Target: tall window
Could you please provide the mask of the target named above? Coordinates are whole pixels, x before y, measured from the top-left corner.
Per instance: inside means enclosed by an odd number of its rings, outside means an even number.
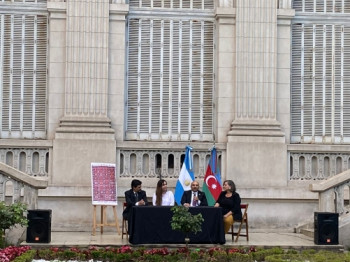
[[[127,140],[190,141],[213,141],[213,126],[214,62],[214,0],[130,0],[130,14],[128,18],[128,55],[127,78],[127,111],[126,136]]]
[[[46,134],[46,111],[47,53],[47,20],[46,1],[40,0],[22,1],[3,1],[0,1],[0,112],[0,138],[45,138]]]
[[[296,16],[292,23],[292,101],[291,105],[292,117],[292,142],[299,143],[350,143],[350,22],[349,18],[350,12],[350,1],[346,0],[294,0],[293,6],[296,11]]]

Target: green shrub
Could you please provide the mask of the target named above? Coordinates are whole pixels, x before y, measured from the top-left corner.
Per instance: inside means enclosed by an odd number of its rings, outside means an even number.
[[[268,262],[305,262],[305,259],[300,256],[300,254],[275,254],[277,255],[272,255],[265,257],[265,261]]]
[[[98,260],[103,258],[102,257],[104,251],[100,250],[93,250],[92,252],[91,250],[91,255],[94,260]]]
[[[115,259],[116,257],[116,261],[124,262],[129,261],[133,261],[132,258],[132,257],[131,253],[118,253],[120,254],[116,254]]]
[[[255,248],[245,249],[238,248],[224,249],[220,247],[215,247],[208,249],[197,249],[191,250],[184,248],[180,248],[172,251],[165,248],[146,249],[144,248],[132,249],[128,246],[124,246],[119,248],[101,248],[93,247],[81,250],[77,248],[65,249],[54,248],[35,250],[30,250],[13,260],[15,262],[31,262],[34,258],[43,259],[50,261],[65,261],[69,260],[86,261],[91,260],[105,262],[132,262],[136,261],[149,262],[175,262],[179,261],[196,262],[254,262],[306,262],[350,262],[350,254],[328,251],[304,250],[300,252],[293,250],[289,250],[285,252],[280,248],[274,248],[266,249],[260,248],[256,250]]]
[[[266,256],[265,259],[266,262],[303,262],[307,261],[312,262],[350,262],[350,255],[345,253],[340,253],[328,251],[321,251],[317,252],[314,250],[306,250],[299,253],[297,251],[295,252],[288,252],[284,254],[278,254]]]
[[[253,260],[252,255],[250,254],[234,253],[230,253],[228,254],[227,255],[228,261],[243,262],[252,262]]]
[[[164,257],[158,254],[145,254],[143,257],[143,261],[148,262],[158,262],[167,261]],[[137,259],[136,261],[138,261]]]
[[[350,256],[349,258],[348,254],[332,252],[330,251],[324,251],[322,250],[314,254],[310,261],[317,262],[326,262],[330,261],[335,262],[346,262],[350,261]]]
[[[19,203],[14,203],[10,205],[6,205],[4,201],[0,201],[0,248],[6,247],[5,246],[5,230],[9,229],[15,226],[15,225],[26,226],[28,222],[27,218],[24,214],[27,210],[25,204],[18,202]]]
[[[12,262],[30,262],[35,258],[36,254],[36,250],[28,250],[28,251],[14,259]]]
[[[70,250],[66,250],[62,252],[62,259],[65,260],[72,260],[77,258],[80,256],[77,256],[77,253]]]
[[[37,257],[45,260],[52,260],[56,258],[57,257],[57,253],[52,251],[53,250],[47,249],[40,249],[42,250],[37,250]]]
[[[264,261],[266,257],[272,255],[277,255],[282,254],[285,252],[279,247],[274,247],[276,248],[264,249],[259,249],[255,252],[251,252],[253,260],[260,261]]]
[[[204,220],[201,213],[194,215],[189,212],[189,208],[188,207],[180,206],[175,206],[170,209],[173,213],[173,215],[171,221],[171,228],[174,230],[182,232],[183,232],[187,237],[189,233],[193,233],[195,234],[202,231],[202,224]]]

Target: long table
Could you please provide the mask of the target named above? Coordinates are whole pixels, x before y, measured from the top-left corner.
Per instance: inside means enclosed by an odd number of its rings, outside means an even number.
[[[170,207],[166,206],[159,207],[151,206],[134,206],[131,211],[131,214],[128,226],[129,232],[129,242],[133,244],[175,244],[184,243],[185,235],[181,232],[172,230],[170,222],[173,214]],[[222,210],[221,208],[207,207],[193,207],[188,210],[193,214],[201,213],[204,220],[202,224],[202,231],[195,234],[190,234],[190,244],[201,244],[199,243],[208,244],[225,244],[225,238],[223,222]]]

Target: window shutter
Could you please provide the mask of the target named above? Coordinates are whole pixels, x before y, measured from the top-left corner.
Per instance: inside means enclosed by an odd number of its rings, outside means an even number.
[[[213,129],[214,47],[214,18],[208,19],[207,14],[202,18],[193,19],[184,15],[180,15],[174,11],[179,17],[173,18],[163,14],[161,9],[153,10],[158,16],[151,16],[136,9],[141,4],[136,1],[130,1],[130,5],[135,8],[135,14],[131,11],[128,20],[128,80],[127,123],[126,138],[132,140],[160,140],[185,141],[192,140],[213,141]],[[194,8],[203,10],[209,1],[195,0],[197,1],[182,1],[178,2],[166,1],[161,2],[162,8],[168,8],[175,5],[187,9],[186,4],[190,3]],[[150,6],[158,5],[158,1],[151,1]],[[143,0],[142,7],[148,7]]]
[[[302,101],[303,79],[303,56],[304,58],[302,42],[303,37],[302,32],[303,32],[303,28],[302,24],[292,24],[292,63],[291,82],[292,86],[291,93],[291,131],[292,135],[291,140],[293,142],[300,142],[301,136],[301,128],[303,113]]]
[[[343,52],[344,56],[343,61],[343,131],[344,137],[350,137],[350,125],[347,123],[350,123],[350,25],[346,25],[345,27],[344,25],[343,47]]]
[[[299,0],[292,3],[297,12],[292,25],[292,102],[291,106],[292,116],[292,136],[291,141],[295,143],[350,143],[350,135],[348,126],[350,114],[349,86],[350,56],[350,43],[349,24],[345,19],[340,20],[339,15],[348,12],[349,1],[337,1]]]
[[[33,14],[33,10],[27,15],[23,9],[20,9],[23,14],[8,14],[0,12],[1,26],[1,48],[0,55],[2,79],[0,80],[2,96],[1,102],[2,116],[0,119],[1,138],[45,138],[46,134],[46,86],[47,64],[46,60],[47,56],[47,16],[40,14]],[[26,5],[39,3],[39,1],[25,1]],[[14,9],[22,7],[17,4]],[[42,13],[42,6],[39,11]]]

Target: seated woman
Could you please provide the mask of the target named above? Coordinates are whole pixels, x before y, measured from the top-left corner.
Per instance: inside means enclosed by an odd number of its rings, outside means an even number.
[[[242,214],[240,206],[241,202],[241,199],[239,195],[236,191],[236,187],[233,181],[231,180],[226,180],[223,184],[223,190],[220,194],[218,199],[215,204],[214,207],[222,207],[224,224],[224,228],[225,234],[228,232],[231,226],[234,222],[235,220],[238,221],[242,220]]]
[[[167,190],[167,183],[165,180],[161,179],[162,180],[159,180],[157,184],[156,191],[153,196],[153,206],[173,206],[174,204],[174,194],[170,191]]]

